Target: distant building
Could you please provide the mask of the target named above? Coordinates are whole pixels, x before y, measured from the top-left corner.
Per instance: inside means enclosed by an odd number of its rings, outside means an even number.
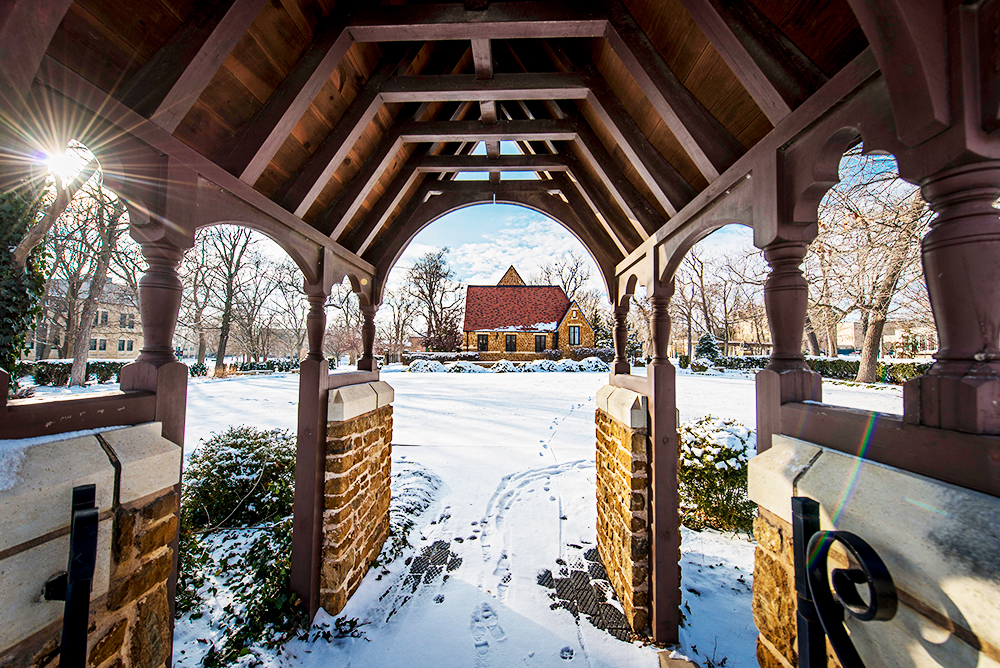
[[[138,356],[143,340],[141,319],[132,295],[127,286],[108,282],[103,290],[94,315],[89,345],[89,358],[131,360]],[[52,359],[69,358],[73,356],[72,341],[66,341],[66,317],[69,306],[64,282],[55,282],[48,290],[44,305],[44,312],[33,334],[33,359]],[[72,308],[77,311],[86,294],[86,285]]]
[[[496,360],[500,359],[525,360],[540,358],[545,351],[559,349],[567,357],[573,348],[594,346],[594,333],[591,325],[576,302],[570,300],[559,286],[527,286],[512,265],[496,286],[469,286],[467,290],[465,317],[463,328],[463,350],[478,351],[482,360]]]
[[[883,329],[881,347],[882,355],[903,358],[930,358],[937,349],[937,335],[935,327],[910,321],[887,321]],[[838,348],[843,352],[856,352],[862,349],[864,341],[864,330],[861,321],[838,322],[837,329]]]

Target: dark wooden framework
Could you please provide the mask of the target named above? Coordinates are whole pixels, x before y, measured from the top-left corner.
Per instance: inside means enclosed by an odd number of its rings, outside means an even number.
[[[58,152],[70,138],[82,141],[98,155],[108,183],[128,203],[132,230],[151,267],[140,287],[145,344],[137,362],[123,371],[122,396],[43,405],[8,401],[0,422],[19,436],[52,432],[51,417],[94,405],[102,417],[77,410],[73,428],[157,419],[167,437],[182,443],[186,377],[170,353],[181,289],[176,269],[197,228],[240,223],[279,242],[302,270],[309,302],[309,357],[303,365],[300,391],[293,585],[314,611],[317,605],[325,404],[332,382],[322,355],[325,296],[346,276],[362,302],[365,348],[354,382],[378,377],[371,351],[375,316],[389,272],[416,232],[451,210],[484,202],[510,202],[548,214],[576,235],[596,260],[615,310],[617,356],[610,382],[648,395],[651,415],[652,633],[656,641],[675,642],[679,613],[675,382],[666,352],[673,273],[689,248],[714,229],[733,222],[749,225],[773,270],[764,292],[774,345],[770,367],[758,376],[758,429],[761,450],[775,433],[790,433],[842,450],[850,445],[828,433],[855,433],[860,416],[801,402],[821,400],[822,386],[800,355],[807,289],[799,266],[817,229],[817,202],[834,182],[842,151],[861,140],[865,150],[891,153],[938,214],[922,250],[942,347],[931,373],[908,384],[903,422],[881,417],[874,446],[860,455],[997,495],[995,456],[1000,429],[1000,318],[994,306],[1000,293],[1000,221],[992,204],[1000,193],[1000,88],[994,73],[1000,0],[966,3],[937,0],[792,2],[700,0],[545,0],[388,5],[312,0],[189,2],[97,0],[9,0],[0,6],[0,172],[6,188],[34,174],[39,152]],[[651,297],[654,356],[646,379],[632,377],[623,352],[629,298],[641,283]],[[489,181],[455,181],[462,171],[488,171]],[[505,181],[509,170],[535,171],[535,181]],[[515,142],[522,155],[500,155],[500,141]],[[471,155],[481,141],[487,156]]]

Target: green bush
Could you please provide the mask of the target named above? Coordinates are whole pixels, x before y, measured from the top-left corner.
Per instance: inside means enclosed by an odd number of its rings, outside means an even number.
[[[714,336],[706,332],[699,339],[694,351],[694,358],[704,358],[713,361],[719,359],[722,355],[717,342]]]
[[[94,378],[100,383],[104,383],[109,381],[114,378],[116,382],[120,382],[120,370],[128,362],[119,362],[102,361],[98,362],[88,362],[87,367],[87,378]]]
[[[690,366],[690,356],[686,355],[678,355],[678,364],[680,368],[685,369]]]
[[[244,527],[291,514],[294,492],[295,440],[290,432],[277,430],[264,431],[245,426],[230,428],[222,434],[214,434],[188,458],[184,475],[184,494],[182,504],[182,526],[192,530]]]
[[[38,362],[34,365],[33,374],[33,379],[35,384],[41,386],[65,386],[69,381],[72,363],[56,362]]]
[[[683,525],[698,530],[709,528],[751,535],[756,506],[748,497],[748,459],[754,453],[756,440],[754,431],[732,420],[716,418],[711,415],[683,423],[680,428],[681,450],[678,474],[679,490]]]
[[[192,377],[200,377],[207,376],[208,372],[208,367],[203,363],[195,363],[189,367],[189,375]]]

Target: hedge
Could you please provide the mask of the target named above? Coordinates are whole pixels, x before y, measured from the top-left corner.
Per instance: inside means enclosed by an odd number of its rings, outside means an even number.
[[[571,357],[576,361],[581,361],[590,357],[597,357],[606,363],[610,364],[614,361],[615,351],[613,348],[605,347],[600,348],[571,348]]]
[[[401,363],[408,366],[412,361],[422,360],[432,360],[440,362],[469,361],[480,361],[479,353],[475,351],[469,352],[403,352],[401,356]]]
[[[908,380],[927,373],[933,362],[880,362],[876,366],[876,381],[891,384],[903,384]],[[853,381],[857,376],[861,361],[836,358],[806,358],[806,364],[814,371],[826,378]],[[719,368],[754,371],[765,368],[769,361],[769,356],[730,356],[718,358],[712,365]],[[680,355],[678,363],[681,368],[687,368],[691,362],[686,355]]]
[[[69,382],[72,366],[72,362],[51,362],[39,361],[32,365],[31,372],[35,385],[64,386]],[[120,382],[120,369],[130,362],[95,361],[87,363],[86,374],[87,379],[94,379],[101,383],[109,382],[113,378],[116,382]]]

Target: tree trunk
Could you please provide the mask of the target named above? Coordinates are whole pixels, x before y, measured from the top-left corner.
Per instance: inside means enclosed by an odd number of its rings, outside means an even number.
[[[827,343],[829,351],[828,356],[836,359],[839,356],[838,349],[836,324],[831,324],[826,327],[826,333]]]
[[[810,355],[816,356],[820,356],[821,352],[816,334],[811,322],[811,320],[807,315],[806,320],[806,340]]]
[[[207,340],[204,331],[199,331],[197,359],[197,363],[204,366],[207,347]]]
[[[232,291],[227,289],[226,294],[226,298],[221,319],[219,341],[216,353],[216,359],[215,370],[216,374],[224,372],[226,351],[231,325],[231,316],[233,296]]]
[[[883,331],[892,299],[895,294],[898,282],[906,263],[907,257],[906,252],[899,252],[892,258],[886,273],[877,290],[874,297],[872,310],[865,317],[866,323],[865,334],[858,374],[855,382],[871,383],[876,381],[877,364]]]
[[[90,284],[90,289],[80,316],[80,325],[76,333],[73,348],[73,361],[71,369],[70,386],[85,386],[87,377],[86,369],[89,356],[89,343],[93,325],[94,316],[97,311],[98,303],[106,283],[110,261],[112,241],[109,237],[110,231],[102,235],[102,246],[95,272]]]

